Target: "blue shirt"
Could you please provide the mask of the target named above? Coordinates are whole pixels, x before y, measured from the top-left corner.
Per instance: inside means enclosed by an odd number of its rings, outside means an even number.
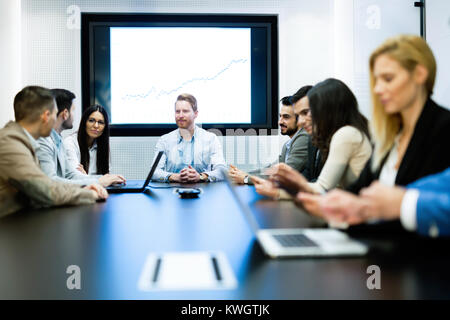
[[[155,156],[159,151],[163,151],[164,153],[154,174],[152,180],[167,182],[170,175],[174,173],[178,173],[183,169],[190,165],[199,173],[204,173],[208,175],[208,179],[210,182],[223,180],[221,169],[226,170],[226,164],[223,155],[223,151],[219,141],[216,135],[201,128],[196,126],[194,130],[194,134],[190,141],[185,141],[182,137],[179,128],[162,136],[159,140],[155,148]]]
[[[36,154],[39,160],[42,171],[48,176],[54,180],[67,183],[86,185],[99,182],[97,177],[89,176],[83,174],[71,166],[67,158],[65,146],[60,135],[53,128],[49,137],[42,137],[37,140],[38,146],[36,150]]]

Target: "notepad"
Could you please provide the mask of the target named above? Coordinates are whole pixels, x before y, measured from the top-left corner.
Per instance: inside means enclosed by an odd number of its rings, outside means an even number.
[[[155,253],[149,254],[144,265],[138,284],[138,288],[143,291],[162,290],[211,290],[226,289],[228,290],[236,288],[237,282],[233,272],[224,253],[220,252],[170,252],[161,254]]]

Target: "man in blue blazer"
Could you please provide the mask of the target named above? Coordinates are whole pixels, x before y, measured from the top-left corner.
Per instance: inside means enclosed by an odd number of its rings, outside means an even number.
[[[416,207],[416,215],[417,229],[418,233],[425,235],[428,233],[431,236],[446,235],[450,235],[450,167],[441,173],[432,175],[418,180],[407,186],[407,190],[402,202],[410,201],[410,206]]]
[[[297,196],[307,209],[331,222],[347,223],[351,225],[381,219],[386,220],[399,219],[404,228],[410,231],[415,231],[422,235],[433,237],[444,236],[450,236],[450,167],[443,172],[425,177],[403,187],[389,187],[377,182],[372,183],[368,188],[362,189],[359,196],[337,189],[324,196],[311,195],[302,193]]]

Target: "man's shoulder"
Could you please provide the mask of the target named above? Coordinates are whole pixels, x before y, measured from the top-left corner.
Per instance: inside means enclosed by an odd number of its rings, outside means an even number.
[[[23,129],[20,126],[20,125],[14,122],[9,122],[4,128],[0,129],[0,143],[2,146],[6,146],[8,144],[16,144],[17,142],[21,142],[26,145],[30,144],[29,143],[28,138],[25,133]]]
[[[49,137],[40,137],[40,138],[36,140],[39,145],[39,146],[43,146],[52,147],[55,145],[53,139],[52,140],[51,136],[47,136]]]
[[[9,155],[14,154],[16,155],[20,153],[26,154],[24,153],[34,152],[31,144],[27,136],[22,128],[18,124],[14,123],[13,125],[7,126],[0,130],[0,146],[1,144],[0,153],[4,155],[9,153]]]
[[[308,141],[310,140],[310,137],[308,133],[303,129],[300,130],[300,131],[296,133],[295,137],[292,143],[292,146],[297,145],[308,145]]]
[[[214,139],[218,136],[215,133],[208,131],[200,127],[197,127],[196,130],[197,130],[197,134],[203,138],[210,139]]]
[[[174,139],[178,137],[178,129],[176,129],[172,131],[161,136],[160,137],[159,139],[164,141],[165,140],[169,140]]]

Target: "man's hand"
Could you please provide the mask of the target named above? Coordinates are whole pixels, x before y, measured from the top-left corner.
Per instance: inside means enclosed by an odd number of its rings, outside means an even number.
[[[300,173],[294,169],[284,163],[280,163],[266,170],[266,173],[270,175],[270,180],[278,184],[278,185],[292,194],[295,194],[301,191],[313,193],[313,190],[309,187],[307,179]]]
[[[277,199],[279,196],[280,189],[276,187],[276,186],[273,182],[255,176],[251,176],[252,182],[254,183],[255,189],[258,194],[270,197]]]
[[[234,183],[239,184],[244,184],[244,179],[248,174],[245,172],[232,165],[230,165],[230,168],[228,174]]]
[[[106,174],[101,177],[100,177],[98,181],[104,187],[110,186],[112,184],[124,184],[126,183],[126,179],[123,176],[115,174]]]
[[[180,174],[175,173],[170,175],[168,180],[170,181],[168,182],[174,182],[178,183],[182,181],[181,180]]]
[[[383,219],[387,220],[396,219],[400,217],[401,206],[404,195],[406,191],[403,187],[389,187],[382,184],[377,181],[375,181],[367,188],[362,189],[360,193],[361,197],[366,203],[366,205],[363,210],[364,217],[367,219]]]
[[[87,175],[86,171],[85,171],[83,166],[82,164],[78,164],[78,167],[77,165],[76,170],[80,171],[82,173]]]
[[[200,175],[193,167],[189,165],[188,167],[180,171],[180,179],[182,183],[195,183],[200,181]]]
[[[96,200],[101,199],[107,199],[108,197],[108,193],[104,187],[103,187],[99,184],[90,184],[92,185],[85,186],[84,189],[91,190],[91,191],[94,195]]]

